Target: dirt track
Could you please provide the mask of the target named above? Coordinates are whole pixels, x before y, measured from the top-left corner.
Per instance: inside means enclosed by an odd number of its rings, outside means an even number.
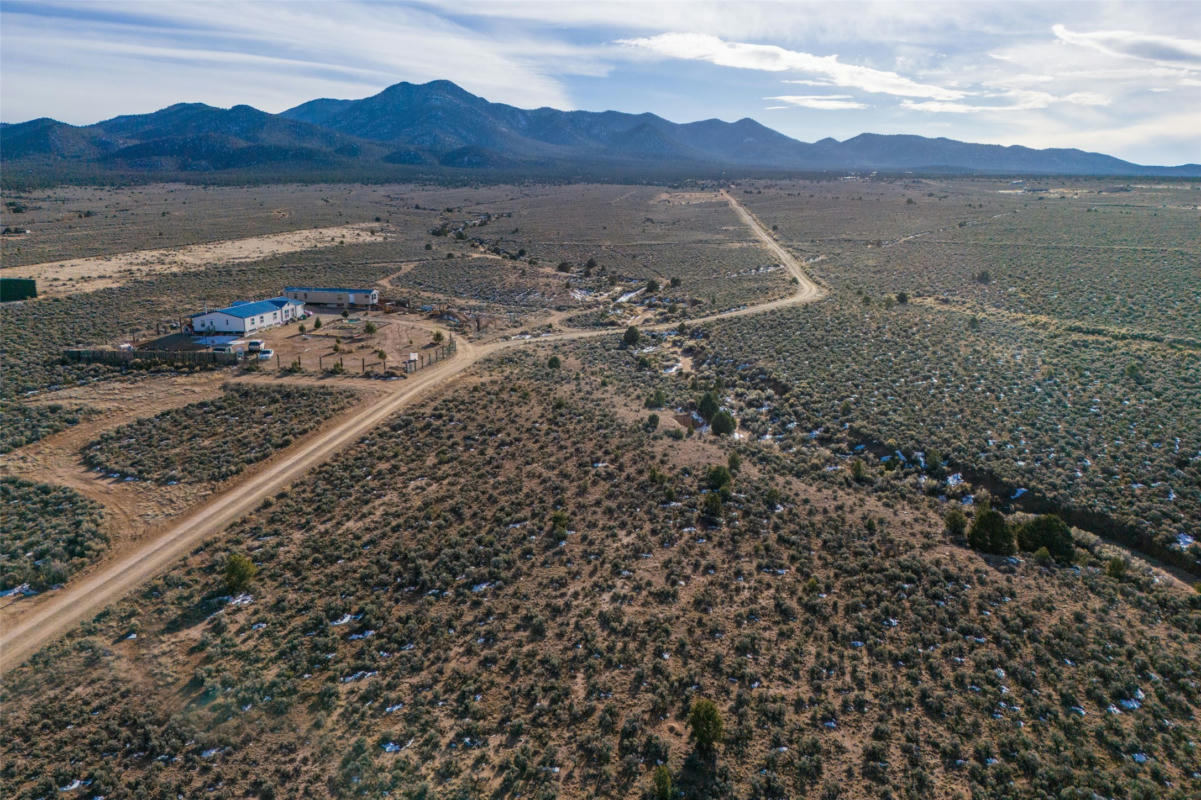
[[[212,498],[206,505],[195,510],[151,540],[21,612],[16,612],[0,639],[0,673],[18,665],[42,647],[167,568],[171,564],[257,506],[264,498],[273,495],[430,390],[448,383],[477,361],[500,350],[546,342],[614,335],[611,330],[568,331],[530,339],[513,339],[476,346],[459,337],[457,355],[452,359],[419,372],[357,416],[334,426],[249,478]],[[825,291],[807,276],[798,260],[782,247],[758,221],[732,197],[723,191],[722,196],[745,224],[797,279],[797,291],[785,298],[692,320],[696,323],[746,315],[812,302],[825,297]]]

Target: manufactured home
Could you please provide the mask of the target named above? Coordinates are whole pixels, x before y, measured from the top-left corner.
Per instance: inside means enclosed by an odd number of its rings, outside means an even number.
[[[237,302],[226,308],[208,311],[190,317],[193,334],[219,333],[230,333],[244,335],[280,325],[302,318],[304,313],[303,303],[289,298],[278,297],[272,299],[254,302]]]
[[[373,307],[379,303],[379,293],[377,289],[361,288],[286,287],[284,291],[284,297],[309,304],[329,305],[343,307]]]

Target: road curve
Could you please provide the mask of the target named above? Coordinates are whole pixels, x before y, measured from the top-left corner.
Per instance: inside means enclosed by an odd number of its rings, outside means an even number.
[[[46,644],[102,610],[140,584],[152,579],[203,542],[254,509],[264,498],[273,495],[430,390],[450,382],[478,360],[500,350],[551,342],[613,335],[611,329],[567,331],[523,340],[511,339],[478,346],[459,338],[456,357],[421,371],[355,417],[334,426],[301,446],[298,450],[217,496],[135,551],[70,584],[8,625],[0,634],[0,674],[14,668]],[[819,300],[827,293],[809,278],[796,258],[780,245],[754,216],[724,190],[722,195],[740,219],[795,277],[798,288],[791,295],[768,302],[690,320],[691,324],[749,315]],[[665,329],[674,326],[660,323],[647,329]]]

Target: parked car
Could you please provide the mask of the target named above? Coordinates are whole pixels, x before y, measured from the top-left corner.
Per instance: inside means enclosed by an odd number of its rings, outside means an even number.
[[[263,348],[258,351],[258,360],[267,360],[271,359],[274,355],[273,350],[267,348]]]
[[[259,351],[263,348],[264,342],[261,340],[250,340],[247,344],[248,350],[251,352],[255,352]]]

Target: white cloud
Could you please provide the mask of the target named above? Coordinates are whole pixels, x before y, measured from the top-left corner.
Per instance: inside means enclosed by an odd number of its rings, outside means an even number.
[[[1196,131],[1201,130],[1201,111],[1187,111],[1178,113],[1165,114],[1133,123],[1087,129],[1074,125],[1041,125],[1036,131],[998,136],[995,140],[1003,144],[1021,144],[1034,147],[1072,147],[1103,152],[1140,163],[1149,164],[1179,163],[1185,160],[1196,162]],[[1179,150],[1183,147],[1191,149],[1194,155],[1165,160],[1160,153],[1166,150]]]
[[[1180,66],[1201,70],[1201,40],[1189,39],[1125,30],[1074,32],[1062,24],[1054,24],[1051,29],[1057,38],[1067,43],[1090,48],[1111,55]]]
[[[850,95],[784,95],[765,97],[764,99],[784,102],[794,106],[820,110],[844,110],[869,108],[866,104],[857,101]]]
[[[982,96],[1005,98],[1012,102],[1004,104],[990,104],[903,100],[901,106],[909,110],[942,113],[977,113],[1022,111],[1044,109],[1062,103],[1084,106],[1105,106],[1110,104],[1110,99],[1106,96],[1091,92],[1077,92],[1061,97],[1046,92],[1023,90],[1013,90],[1003,93]]]
[[[1062,98],[1064,102],[1085,106],[1107,106],[1111,104],[1111,99],[1104,95],[1092,92],[1075,92]]]
[[[500,37],[471,29],[423,9],[406,6],[355,3],[321,4],[210,1],[203,3],[153,3],[107,0],[102,20],[88,17],[93,5],[47,1],[36,14],[5,9],[2,28],[4,68],[1,73],[5,120],[12,121],[47,114],[70,122],[87,123],[119,113],[145,112],[186,98],[223,106],[246,102],[275,112],[317,96],[365,97],[401,80],[419,82],[445,77],[489,99],[525,106],[574,107],[561,79],[567,75],[603,75],[611,66],[596,57],[604,48],[580,47],[522,30]]]
[[[657,36],[619,40],[618,44],[645,50],[664,57],[704,61],[726,67],[774,72],[792,71],[805,72],[821,76],[834,85],[875,93],[940,100],[957,100],[969,94],[963,91],[919,83],[895,73],[841,62],[837,56],[820,56],[777,46],[725,41],[714,35],[685,33],[664,33]]]

